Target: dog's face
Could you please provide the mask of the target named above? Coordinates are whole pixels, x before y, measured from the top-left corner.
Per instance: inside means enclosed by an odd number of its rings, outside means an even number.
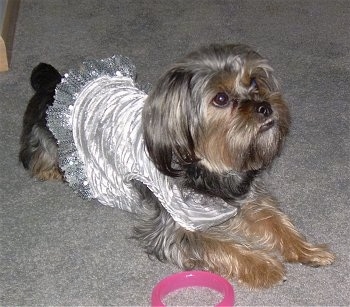
[[[169,69],[160,79],[146,101],[143,113],[143,124],[146,146],[152,160],[159,169],[168,175],[175,175],[189,164],[196,162],[212,171],[220,173],[235,171],[257,170],[268,166],[280,150],[288,130],[290,120],[288,109],[279,92],[277,83],[272,74],[272,69],[264,58],[246,46],[236,45],[219,46],[214,45],[192,53]]]

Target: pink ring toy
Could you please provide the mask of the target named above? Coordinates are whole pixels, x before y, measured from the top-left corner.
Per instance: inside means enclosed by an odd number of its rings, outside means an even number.
[[[165,306],[162,300],[165,296],[174,291],[179,289],[196,286],[209,288],[215,290],[220,293],[224,296],[223,300],[215,306],[234,306],[234,291],[232,285],[224,278],[216,274],[208,272],[202,271],[185,271],[183,272],[177,273],[169,276],[160,281],[154,288],[152,292],[151,303],[152,307],[159,306]]]

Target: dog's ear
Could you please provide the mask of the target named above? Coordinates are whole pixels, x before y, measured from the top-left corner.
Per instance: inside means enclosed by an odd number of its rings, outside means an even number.
[[[163,173],[169,176],[181,176],[185,166],[195,161],[194,142],[194,133],[193,128],[195,119],[193,115],[194,102],[191,92],[191,84],[192,74],[185,66],[177,65],[164,74],[160,79],[146,100],[143,110],[143,125],[144,137],[146,148],[151,159],[157,168]]]

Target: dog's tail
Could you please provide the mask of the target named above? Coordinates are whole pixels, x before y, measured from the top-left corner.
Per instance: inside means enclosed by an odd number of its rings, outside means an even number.
[[[61,82],[61,75],[55,68],[48,64],[41,63],[33,69],[30,79],[31,84],[35,92],[28,105],[23,118],[23,124],[21,138],[21,145],[19,158],[25,168],[30,170],[31,175],[41,180],[56,179],[62,179],[62,174],[59,169],[57,163],[57,143],[53,135],[47,126],[46,115],[47,108],[53,104],[56,85]]]
[[[58,83],[60,83],[62,77],[58,71],[52,66],[48,64],[44,63],[41,63],[35,67],[32,72],[31,77],[31,84],[34,90],[39,93],[53,93]]]

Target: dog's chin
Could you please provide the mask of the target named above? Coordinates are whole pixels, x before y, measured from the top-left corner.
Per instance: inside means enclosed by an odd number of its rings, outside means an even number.
[[[279,126],[277,120],[273,119],[268,119],[257,128],[255,136],[251,140],[247,147],[238,149],[236,148],[232,151],[235,155],[236,158],[233,159],[232,169],[239,172],[253,171],[265,169],[270,167],[274,160],[280,153],[284,143],[285,135]]]
[[[285,135],[281,130],[278,125],[277,121],[273,119],[269,119],[262,124],[260,126],[257,133],[255,138],[251,143],[246,153],[244,154],[245,158],[240,169],[243,170],[258,170],[267,168],[271,165],[273,161],[280,153],[284,143]]]

